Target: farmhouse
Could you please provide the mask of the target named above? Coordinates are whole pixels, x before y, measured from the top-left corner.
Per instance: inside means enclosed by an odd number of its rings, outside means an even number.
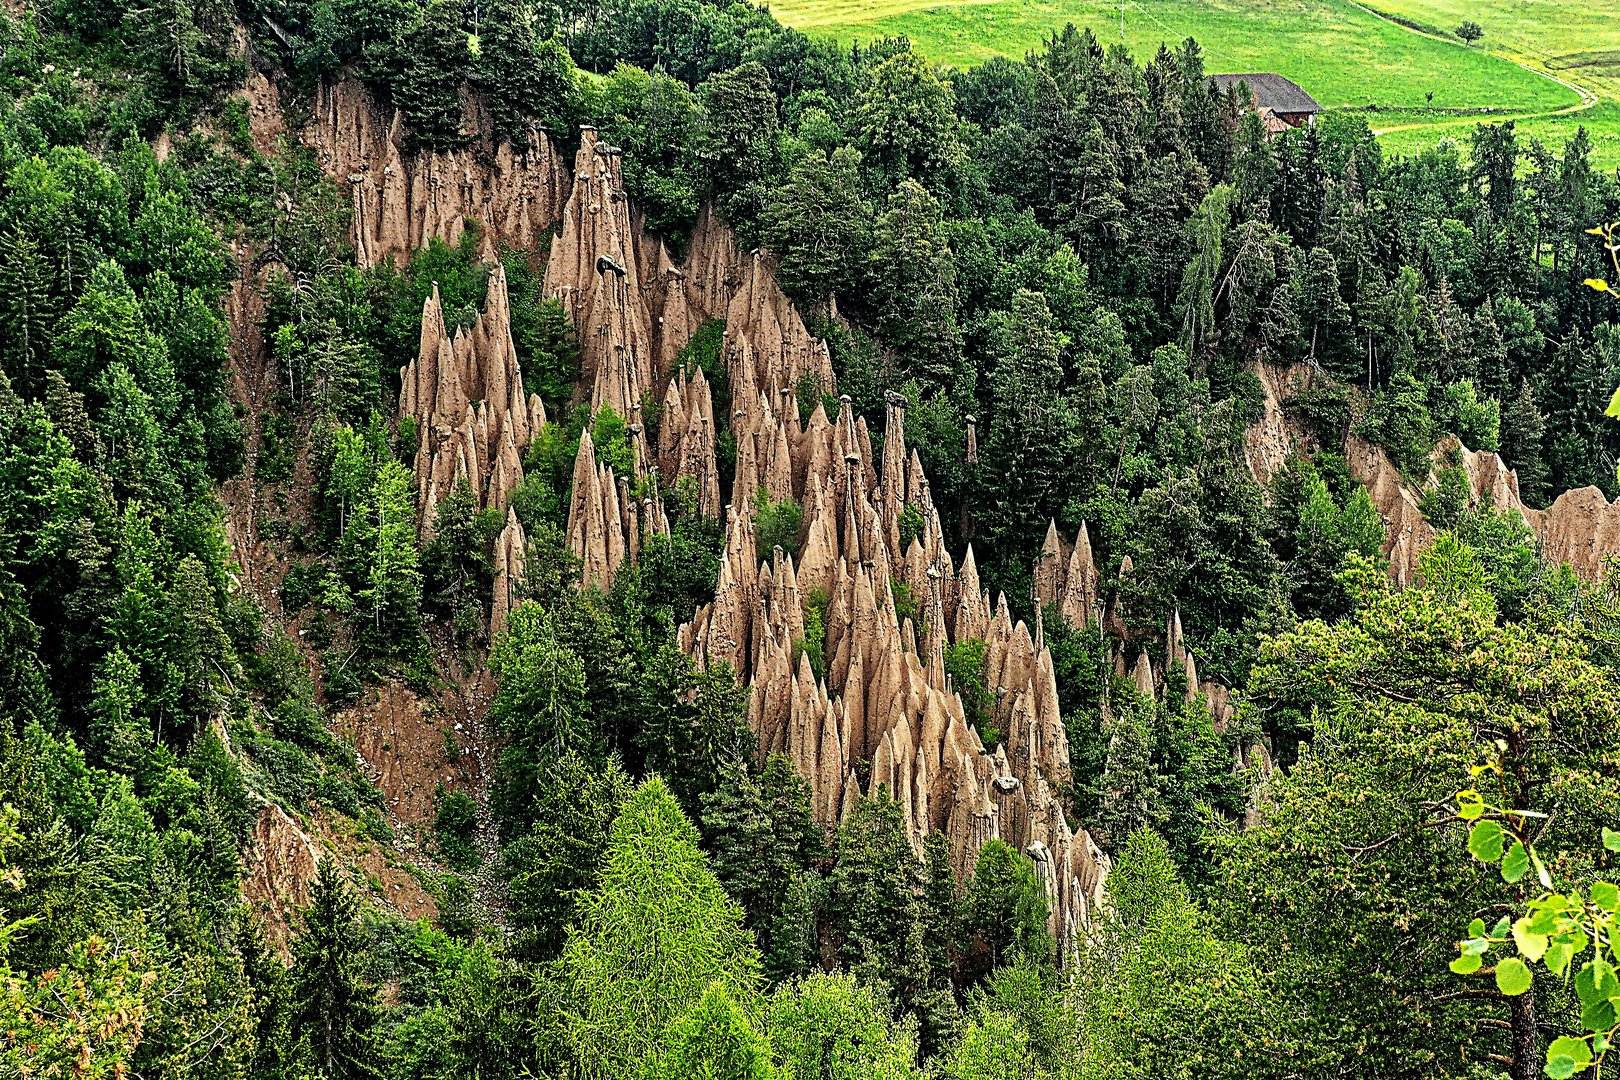
[[[1311,125],[1321,108],[1311,95],[1286,77],[1273,73],[1243,73],[1239,74],[1219,74],[1211,76],[1211,82],[1220,93],[1229,93],[1241,83],[1247,86],[1254,109],[1259,112],[1270,134],[1274,136],[1291,128]]]

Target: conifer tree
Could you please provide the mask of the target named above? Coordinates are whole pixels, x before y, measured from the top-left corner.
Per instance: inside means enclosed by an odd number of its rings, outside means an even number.
[[[422,583],[414,507],[414,481],[410,470],[395,460],[383,462],[364,501],[356,506],[354,518],[343,539],[344,554],[353,572],[367,637],[378,655],[404,657],[416,653],[421,643],[420,611]]]
[[[484,606],[490,594],[493,569],[489,553],[491,542],[498,533],[501,522],[498,512],[480,511],[465,476],[458,476],[450,493],[437,505],[433,537],[422,551],[423,581],[426,601],[432,609],[449,616],[459,638],[466,642],[483,634]]]
[[[739,908],[724,892],[697,845],[698,835],[661,779],[646,780],[622,808],[602,857],[600,884],[581,903],[577,921],[560,958],[558,970],[565,990],[564,1020],[579,1076],[590,1079],[628,1075],[664,1040],[665,1032],[716,983],[729,994],[744,995],[757,987],[760,960]]]
[[[927,390],[951,387],[962,344],[956,317],[957,289],[955,265],[938,200],[914,180],[906,179],[895,190],[875,224],[872,248],[867,260],[869,299],[879,332],[907,361],[907,371],[921,380]]]
[[[792,874],[770,922],[767,949],[763,959],[765,975],[773,983],[781,983],[807,974],[818,966],[819,960],[817,916],[819,907],[824,897],[824,882],[820,875],[812,870]]]
[[[932,978],[937,982],[950,980],[954,975],[959,952],[962,945],[962,907],[951,859],[949,843],[942,833],[932,832],[924,840],[922,902],[923,937]]]
[[[981,849],[974,873],[967,886],[964,906],[966,927],[979,951],[979,974],[987,974],[1003,964],[1022,961],[1038,965],[1052,962],[1055,944],[1047,928],[1049,905],[1045,890],[1028,859],[1003,841],[992,840]]]
[[[1528,381],[1521,381],[1517,394],[1503,405],[1501,417],[1501,443],[1504,460],[1517,473],[1520,498],[1530,507],[1544,507],[1549,500],[1549,479],[1543,452],[1545,421],[1537,406],[1534,393]]]
[[[484,11],[480,26],[478,55],[474,58],[478,80],[487,90],[494,135],[521,145],[527,144],[528,124],[534,121],[554,136],[568,133],[577,105],[577,91],[573,83],[572,62],[565,48],[554,38],[542,39],[543,28],[533,5],[525,0],[493,0]]]
[[[885,791],[872,798],[862,798],[849,818],[838,828],[838,863],[831,876],[829,901],[832,923],[842,934],[841,954],[851,970],[862,978],[884,981],[904,1001],[908,1001],[921,989],[929,971],[924,953],[920,897],[921,869],[908,841],[900,806]]]
[[[747,921],[759,937],[774,909],[771,883],[768,876],[772,841],[771,827],[758,783],[740,752],[722,759],[715,789],[702,797],[702,828],[716,878],[743,910]]]
[[[894,1020],[879,987],[858,980],[849,973],[817,972],[804,979],[779,986],[770,999],[767,1026],[773,1054],[785,1075],[823,1080],[911,1080],[922,1075],[916,1065],[917,1037],[914,1022]]]
[[[779,1075],[771,1063],[768,1045],[720,982],[708,987],[695,1007],[672,1025],[665,1037],[663,1050],[650,1063],[646,1073],[648,1080],[773,1080]]]
[[[330,855],[322,860],[302,920],[302,933],[292,948],[295,962],[292,993],[295,1033],[307,1043],[314,1073],[323,1080],[370,1080],[380,1077],[378,1043],[383,1011],[378,988],[365,977],[368,955],[359,920],[359,902]]]
[[[762,223],[762,239],[781,259],[777,275],[784,290],[807,309],[813,309],[835,293],[847,293],[853,287],[871,217],[871,207],[862,194],[858,170],[858,155],[851,147],[840,147],[831,154],[816,149],[797,165],[766,208]]]
[[[236,939],[243,966],[243,975],[251,994],[250,1012],[252,1025],[253,1047],[248,1069],[249,1075],[266,1080],[295,1080],[307,1062],[299,1060],[300,1051],[307,1053],[310,1046],[294,1034],[293,975],[266,942],[261,925],[249,907],[244,905],[238,909],[236,920]]]
[[[25,397],[37,396],[43,389],[45,361],[49,353],[50,329],[55,320],[49,265],[30,236],[18,227],[0,235],[0,353],[5,356],[4,366],[13,381],[15,390]]]

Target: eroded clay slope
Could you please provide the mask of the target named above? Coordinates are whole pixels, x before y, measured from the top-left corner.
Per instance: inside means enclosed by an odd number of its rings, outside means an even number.
[[[904,443],[904,398],[889,396],[884,457],[876,463],[869,432],[845,399],[836,419],[819,402],[801,418],[800,387],[834,388],[830,357],[777,286],[764,252],[741,252],[733,234],[709,212],[701,217],[682,267],[641,227],[623,191],[619,153],[586,129],[575,164],[573,185],[547,268],[545,291],[561,300],[579,327],[586,387],[593,410],[610,406],[628,418],[641,473],[657,467],[667,482],[692,481],[700,511],[725,518],[728,536],[715,599],[681,629],[681,645],[705,663],[726,662],[751,689],[750,720],[762,753],[785,752],[811,784],[814,813],[829,828],[850,811],[857,794],[889,790],[902,806],[916,848],[931,830],[948,835],[959,872],[967,872],[984,842],[1001,837],[1023,850],[1038,865],[1054,902],[1053,929],[1069,934],[1083,925],[1100,897],[1108,862],[1088,834],[1068,828],[1056,790],[1069,778],[1069,759],[1050,656],[1031,631],[983,592],[969,551],[959,572],[952,562],[919,458]],[[587,436],[577,461],[568,535],[590,582],[604,582],[633,552],[638,530],[626,512],[628,485],[597,465]],[[719,428],[706,375],[676,370],[676,357],[700,324],[725,319],[723,357],[733,406],[727,425],[736,443],[734,482],[725,504],[715,457]],[[1002,745],[988,753],[944,672],[943,647],[968,637],[985,639]],[[759,550],[752,506],[761,490],[772,500],[795,499],[805,508],[797,558]],[[825,605],[825,674],[817,674],[802,646],[809,605]],[[649,438],[641,405],[662,400],[656,439]],[[902,518],[908,506],[920,513],[924,527],[902,543]],[[917,620],[898,615],[894,590],[904,588],[917,605]],[[643,505],[641,531],[662,518],[662,509]]]
[[[761,551],[740,463],[716,599],[681,630],[681,645],[706,662],[726,661],[751,688],[750,719],[761,753],[784,752],[810,781],[816,819],[831,827],[850,812],[858,795],[886,789],[901,805],[916,849],[930,831],[949,837],[959,874],[968,871],[985,842],[1001,838],[1025,852],[1038,867],[1053,901],[1052,929],[1066,936],[1081,931],[1101,896],[1109,862],[1087,833],[1069,829],[1057,791],[1069,778],[1069,756],[1050,653],[1025,624],[1010,619],[1005,596],[994,601],[982,590],[970,549],[958,570],[944,548],[942,530],[918,458],[905,447],[903,398],[890,397],[881,470],[871,467],[870,439],[846,402],[832,422],[819,409],[802,425],[796,407],[778,411],[762,393],[748,423],[756,448],[778,447],[761,471],[761,487],[804,492],[805,517],[798,558]],[[944,670],[945,644],[972,638],[985,640],[987,681],[995,700],[993,722],[1005,740],[988,752]],[[825,674],[817,674],[804,647],[809,604],[826,607]],[[921,513],[922,529],[901,545],[901,515],[908,506]],[[895,598],[901,589],[914,602],[917,619],[900,616]]]
[[[466,217],[485,223],[484,240],[530,247],[557,220],[543,288],[562,302],[580,332],[584,376],[580,398],[623,414],[637,452],[633,476],[617,476],[599,463],[587,432],[577,458],[567,534],[590,584],[606,584],[647,536],[669,528],[648,473],[694,484],[699,512],[725,518],[728,536],[716,598],[680,631],[683,645],[704,662],[726,661],[752,690],[750,718],[762,752],[786,752],[810,781],[817,818],[830,827],[848,812],[857,793],[886,789],[902,804],[915,846],[932,830],[949,836],[960,873],[992,837],[1010,841],[1035,861],[1053,898],[1053,929],[1074,934],[1101,898],[1108,862],[1087,833],[1069,829],[1057,791],[1069,778],[1069,758],[1050,654],[1034,633],[982,590],[970,550],[958,568],[950,558],[919,458],[905,448],[903,398],[890,396],[883,459],[875,462],[869,432],[845,400],[835,419],[818,402],[835,384],[829,356],[776,284],[764,252],[746,252],[713,213],[702,214],[683,267],[644,229],[625,196],[618,152],[585,129],[571,179],[538,132],[527,150],[405,155],[397,117],[385,125],[363,90],[349,82],[322,92],[316,141],[330,169],[354,189],[356,236],[363,262],[406,256],[434,236],[455,240]],[[481,505],[500,507],[521,478],[521,451],[546,419],[537,401],[525,398],[507,324],[505,284],[497,272],[483,315],[471,329],[450,333],[435,298],[426,303],[419,357],[402,372],[401,410],[421,431],[415,473],[424,523],[458,477],[465,477]],[[970,637],[985,640],[1001,745],[988,752],[944,672],[944,646]],[[695,331],[711,318],[725,320],[723,357],[734,413],[718,420],[704,373],[677,371],[676,359]],[[751,505],[761,488],[773,499],[795,498],[806,507],[798,560],[759,550]],[[523,533],[511,513],[496,550],[495,626],[502,624],[522,572]],[[817,675],[802,649],[806,609],[826,604],[826,674]],[[724,425],[738,445],[730,503],[720,489],[715,444]],[[647,400],[664,404],[655,440],[641,412]],[[800,387],[817,389],[817,406],[800,418]],[[915,600],[915,619],[899,615],[897,588]],[[909,506],[922,518],[915,536],[901,522]]]
[[[1543,556],[1554,564],[1567,563],[1583,578],[1594,579],[1606,573],[1609,560],[1620,553],[1620,503],[1610,502],[1595,485],[1564,492],[1545,510],[1526,506],[1520,497],[1517,476],[1495,452],[1469,450],[1453,436],[1447,436],[1435,451],[1434,464],[1440,468],[1455,454],[1469,481],[1471,504],[1518,512],[1539,542]],[[1433,541],[1437,531],[1424,520],[1419,509],[1420,492],[1407,483],[1383,448],[1353,435],[1346,442],[1346,455],[1353,474],[1366,486],[1386,526],[1385,553],[1389,559],[1391,576],[1399,584],[1409,583],[1416,573],[1420,555]]]
[[[1495,452],[1470,450],[1452,435],[1437,446],[1431,462],[1438,469],[1456,456],[1468,479],[1472,503],[1518,512],[1538,540],[1544,557],[1555,564],[1566,562],[1582,577],[1593,579],[1605,573],[1609,559],[1620,554],[1620,503],[1611,503],[1598,488],[1590,486],[1562,493],[1546,510],[1529,507],[1521,500],[1516,473]],[[1418,509],[1423,494],[1402,475],[1383,448],[1353,434],[1347,438],[1343,449],[1353,475],[1367,488],[1385,526],[1385,550],[1392,580],[1403,585],[1412,582],[1421,555],[1437,535]],[[1270,479],[1293,454],[1311,445],[1304,428],[1287,416],[1287,401],[1309,387],[1310,375],[1307,367],[1258,364],[1253,369],[1264,389],[1263,416],[1246,432],[1245,445],[1249,468],[1262,483]]]
[[[434,237],[455,245],[470,218],[479,224],[486,255],[494,257],[496,240],[526,251],[538,250],[559,216],[568,190],[565,166],[546,135],[536,127],[526,132],[521,148],[479,134],[465,148],[443,151],[410,151],[399,111],[387,117],[360,81],[349,78],[320,88],[307,138],[315,148],[327,173],[350,187],[354,199],[356,258],[365,267],[393,258],[402,262]],[[478,134],[490,130],[475,99],[464,102],[465,128]]]

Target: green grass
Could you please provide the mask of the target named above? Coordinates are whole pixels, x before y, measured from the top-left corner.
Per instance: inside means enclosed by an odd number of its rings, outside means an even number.
[[[1328,108],[1369,110],[1369,121],[1394,151],[1408,152],[1449,136],[1465,140],[1474,123],[1512,117],[1524,131],[1559,146],[1579,123],[1586,123],[1605,164],[1620,164],[1620,89],[1620,17],[1598,15],[1599,3],[1583,4],[1573,0],[1372,0],[1390,19],[1349,0],[1125,0],[1125,42],[1139,58],[1191,35],[1201,42],[1209,71],[1274,70],[1298,82]],[[1105,45],[1121,40],[1118,0],[779,0],[771,8],[784,23],[846,41],[902,33],[939,63],[966,66],[999,54],[1019,58],[1066,22],[1091,27]],[[1467,48],[1449,34],[1463,16],[1480,21],[1487,31],[1482,47]],[[1575,89],[1547,77],[1546,70],[1597,95],[1592,108]]]
[[[1500,57],[1568,82],[1589,95],[1581,107],[1551,117],[1540,117],[1524,122],[1525,129],[1550,144],[1560,143],[1580,126],[1587,127],[1599,159],[1609,165],[1620,163],[1620,17],[1610,3],[1578,0],[1373,0],[1379,11],[1411,22],[1431,33],[1448,34],[1465,17],[1480,23],[1487,33],[1481,44]]]

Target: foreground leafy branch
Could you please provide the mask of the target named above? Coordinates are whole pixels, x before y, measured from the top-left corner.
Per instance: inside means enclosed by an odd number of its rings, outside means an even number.
[[[1498,991],[1510,999],[1529,993],[1537,964],[1559,979],[1572,980],[1580,1001],[1582,1034],[1557,1037],[1547,1048],[1544,1073],[1558,1080],[1589,1070],[1601,1077],[1605,1059],[1620,1038],[1620,978],[1617,974],[1616,934],[1620,931],[1620,885],[1597,879],[1584,892],[1577,887],[1555,892],[1551,876],[1530,839],[1531,822],[1547,816],[1533,811],[1503,808],[1488,801],[1475,786],[1457,793],[1457,818],[1470,823],[1467,848],[1474,859],[1497,866],[1505,882],[1518,883],[1533,869],[1543,891],[1525,903],[1517,918],[1505,914],[1488,930],[1482,918],[1473,919],[1450,967],[1457,975],[1493,974]],[[1503,779],[1501,760],[1473,767],[1474,780],[1490,775]],[[1620,831],[1602,828],[1602,844],[1609,852],[1620,852]],[[1491,967],[1485,964],[1497,949],[1501,955]],[[1575,968],[1576,960],[1590,950],[1590,955]]]

